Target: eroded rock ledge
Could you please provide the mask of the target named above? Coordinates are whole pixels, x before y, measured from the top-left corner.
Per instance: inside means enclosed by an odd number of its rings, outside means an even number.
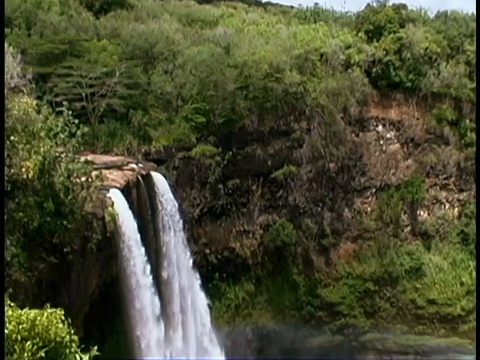
[[[93,164],[94,174],[100,174],[103,180],[102,183],[105,188],[115,187],[121,189],[136,182],[139,176],[143,176],[156,169],[155,165],[151,163],[121,156],[104,155],[94,154],[82,155],[80,159]]]

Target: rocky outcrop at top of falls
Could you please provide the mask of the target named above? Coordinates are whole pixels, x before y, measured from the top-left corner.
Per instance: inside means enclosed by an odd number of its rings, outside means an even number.
[[[94,154],[82,155],[80,159],[93,164],[94,173],[101,173],[103,179],[102,184],[106,187],[114,187],[122,189],[136,183],[138,176],[146,175],[149,171],[157,169],[155,165],[151,163],[121,156],[104,155]]]
[[[80,158],[84,161],[92,164],[92,175],[100,174],[101,182],[99,190],[105,195],[110,188],[117,188],[122,191],[130,201],[135,203],[137,182],[151,171],[156,169],[156,165],[149,162],[122,156],[95,154],[83,154]],[[106,204],[105,201],[109,204],[109,200],[106,196],[101,196],[98,203],[94,206],[93,211],[99,218],[103,217]]]

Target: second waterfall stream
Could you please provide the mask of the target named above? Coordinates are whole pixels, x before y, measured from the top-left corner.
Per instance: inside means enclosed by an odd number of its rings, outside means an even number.
[[[184,359],[209,358],[223,359],[224,355],[212,325],[206,295],[203,290],[198,272],[194,268],[177,203],[165,178],[159,173],[151,172],[154,185],[155,197],[159,213],[155,223],[159,234],[161,258],[159,262],[161,270],[159,281],[160,294],[157,290],[152,273],[152,266],[149,262],[134,215],[122,193],[117,189],[110,189],[108,196],[112,199],[116,217],[120,264],[120,276],[125,294],[128,320],[135,357],[141,359],[180,358]]]

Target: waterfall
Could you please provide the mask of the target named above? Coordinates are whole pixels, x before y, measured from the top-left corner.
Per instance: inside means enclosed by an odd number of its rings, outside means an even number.
[[[183,224],[176,201],[165,178],[160,173],[152,172],[153,188],[146,190],[156,194],[149,197],[158,211],[154,212],[156,217],[151,222],[155,225],[157,246],[160,250],[160,258],[157,264],[150,264],[142,241],[135,217],[122,193],[116,189],[111,189],[108,195],[113,201],[117,222],[117,236],[119,241],[121,277],[128,309],[127,313],[135,355],[139,358],[224,358],[224,354],[219,344],[211,322],[207,298],[202,288],[198,272],[194,269],[192,259],[183,228]],[[160,270],[158,288],[154,283],[153,271]],[[158,269],[151,269],[151,266],[158,266]],[[160,294],[156,291],[160,288]]]
[[[175,357],[212,358],[225,357],[219,345],[211,322],[207,299],[202,289],[199,274],[194,268],[183,228],[183,223],[178,209],[178,205],[165,178],[159,173],[151,172],[154,181],[157,200],[161,208],[161,227],[160,231],[162,239],[162,277],[161,281],[166,304],[169,312],[166,318],[166,337],[169,347],[169,355]]]
[[[163,349],[164,327],[160,312],[160,302],[154,286],[150,268],[144,248],[142,244],[136,221],[123,194],[117,189],[111,189],[108,194],[113,202],[117,223],[117,237],[119,241],[121,280],[126,299],[129,324],[132,328],[131,332],[135,355],[142,358],[144,357],[159,356],[158,349]]]

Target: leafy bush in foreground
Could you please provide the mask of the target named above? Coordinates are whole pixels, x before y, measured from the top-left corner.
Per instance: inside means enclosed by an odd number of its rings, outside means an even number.
[[[83,353],[80,348],[79,340],[65,317],[62,309],[55,309],[48,307],[41,309],[20,309],[6,297],[6,304],[5,308],[6,314],[5,342],[6,358],[13,360],[38,360],[42,359],[49,360],[89,360],[98,354],[95,347],[87,353]]]

